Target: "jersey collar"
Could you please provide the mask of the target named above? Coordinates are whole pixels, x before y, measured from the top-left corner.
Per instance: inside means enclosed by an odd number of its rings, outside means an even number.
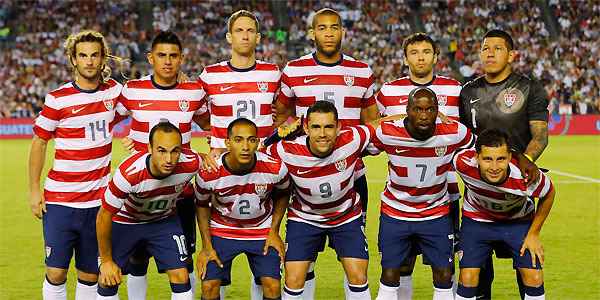
[[[322,66],[331,67],[339,65],[343,62],[344,58],[344,56],[342,53],[340,60],[334,63],[327,63],[319,61],[316,55],[316,53],[315,51],[312,55],[313,58],[317,64]]]

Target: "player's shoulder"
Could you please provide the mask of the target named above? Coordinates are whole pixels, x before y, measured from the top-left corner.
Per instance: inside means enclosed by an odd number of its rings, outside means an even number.
[[[260,60],[256,60],[256,66],[255,70],[258,71],[279,71],[279,67],[277,64]]]
[[[221,61],[204,67],[204,69],[202,73],[218,73],[229,72],[231,71],[228,66],[228,62],[226,61]]]
[[[359,60],[349,55],[344,54],[343,53],[341,66],[345,67],[356,68],[365,68],[365,69],[369,68],[369,67],[368,63]]]
[[[57,99],[63,97],[68,96],[79,93],[80,91],[74,86],[73,82],[66,82],[52,91],[48,92],[48,96],[50,96]]]
[[[262,152],[256,152],[257,164],[255,169],[259,172],[265,172],[274,174],[278,174],[281,168],[284,167],[283,162],[279,159]]]
[[[140,174],[140,173],[146,166],[146,160],[149,155],[149,153],[145,151],[140,151],[129,155],[119,164],[118,169],[122,176],[126,178],[130,182],[134,181],[136,174]]]
[[[457,80],[453,78],[445,76],[437,75],[436,75],[434,81],[433,79],[432,85],[444,85],[457,86],[461,86],[461,83]]]
[[[153,89],[154,87],[152,83],[151,75],[147,75],[137,79],[131,79],[126,82],[123,87],[123,89]]]
[[[406,77],[401,77],[384,83],[382,87],[382,88],[388,86],[386,87],[403,86],[412,86],[413,84],[408,76],[404,76]]]
[[[486,83],[484,74],[480,76],[467,82],[463,85],[463,91],[470,89],[478,88],[483,87]]]
[[[466,170],[474,168],[478,168],[478,163],[476,159],[477,153],[474,148],[464,149],[458,150],[454,157],[454,164],[457,171],[462,172],[466,171]]]
[[[442,122],[439,118],[436,122],[436,135],[457,135],[457,138],[461,140],[470,130],[463,124],[456,120],[450,120],[447,122]]]
[[[113,78],[109,78],[109,79],[103,82],[101,86],[102,86],[102,89],[108,89],[117,88],[117,89],[122,87],[123,85],[114,79]]]
[[[289,61],[284,69],[284,72],[287,68],[292,67],[304,67],[317,66],[317,64],[313,57],[313,53],[309,53],[304,55],[300,57]]]

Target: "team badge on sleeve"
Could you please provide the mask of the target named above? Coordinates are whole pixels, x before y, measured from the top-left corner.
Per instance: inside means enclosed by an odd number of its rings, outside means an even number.
[[[353,86],[354,82],[354,77],[349,75],[344,75],[344,80],[347,86]]]
[[[447,146],[442,146],[438,147],[435,147],[435,152],[438,157],[441,157],[446,154],[447,148]]]
[[[261,198],[265,196],[266,192],[267,192],[268,186],[267,184],[255,184],[255,190],[256,192]]]
[[[346,161],[347,160],[338,160],[340,161],[335,162],[335,166],[338,171],[341,172],[345,171],[347,166]]]
[[[262,93],[266,93],[268,90],[268,83],[266,82],[257,82],[257,86],[259,91]]]
[[[188,111],[189,107],[189,102],[188,100],[182,99],[183,100],[179,100],[179,108],[184,112]]]
[[[109,111],[113,110],[113,99],[105,99],[104,101],[103,99],[103,103],[106,109]]]

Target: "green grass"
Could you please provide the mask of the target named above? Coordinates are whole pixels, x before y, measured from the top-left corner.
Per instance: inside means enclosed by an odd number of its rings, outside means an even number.
[[[545,288],[550,299],[600,299],[600,234],[600,216],[599,212],[600,184],[551,173],[557,189],[557,198],[542,233],[546,253],[545,276]],[[44,274],[44,252],[41,223],[31,215],[28,205],[27,167],[29,140],[2,140],[0,147],[0,299],[41,299],[41,285]],[[580,137],[551,137],[549,146],[539,163],[542,166],[559,171],[600,179],[600,136],[584,136]],[[371,293],[376,296],[380,272],[380,258],[377,252],[377,239],[379,204],[379,193],[382,189],[386,175],[386,156],[367,158],[370,202],[367,232],[371,251],[369,274]],[[318,258],[316,270],[317,282],[317,299],[343,299],[342,270],[330,248]],[[496,279],[494,283],[494,299],[516,299],[518,295],[510,260],[498,260],[496,264]],[[232,276],[233,284],[228,290],[228,299],[248,299],[249,273],[245,258],[238,258],[234,264]],[[430,299],[432,291],[431,272],[421,264],[419,259],[414,275],[414,299]],[[149,299],[169,299],[170,293],[166,276],[158,274],[152,265],[149,272]],[[125,153],[119,143],[114,144],[114,165],[124,157]],[[70,270],[68,283],[70,299],[74,299],[75,272]],[[198,139],[192,143],[205,152],[205,142]],[[120,289],[121,297],[125,300],[126,290],[125,285]],[[49,158],[53,150],[49,147]],[[51,164],[50,158],[47,167]]]

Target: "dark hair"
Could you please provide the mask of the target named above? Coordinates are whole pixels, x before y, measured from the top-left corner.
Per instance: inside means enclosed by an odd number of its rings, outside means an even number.
[[[176,132],[179,136],[181,140],[182,136],[181,133],[179,129],[179,128],[174,125],[167,120],[165,119],[161,119],[161,121],[156,125],[152,128],[149,134],[149,141],[150,145],[153,145],[153,139],[155,132],[159,131],[167,133]]]
[[[510,140],[508,135],[505,131],[498,129],[488,129],[483,131],[477,136],[477,140],[475,146],[476,152],[480,154],[482,146],[493,147],[499,147],[503,145],[510,147]]]
[[[315,23],[316,18],[321,15],[330,15],[337,16],[339,23],[340,26],[343,26],[342,19],[341,15],[336,11],[330,8],[323,8],[315,12],[309,26],[314,29]]]
[[[228,125],[227,130],[227,138],[230,138],[233,133],[233,127],[237,125],[247,125],[253,127],[256,131],[258,130],[256,124],[252,121],[248,119],[244,118],[237,118]]]
[[[439,55],[440,51],[440,50],[435,41],[428,35],[424,33],[420,32],[419,33],[415,33],[405,38],[402,45],[403,50],[405,57],[407,54],[407,47],[412,44],[419,42],[425,42],[423,41],[430,43],[434,51],[434,55]]]
[[[409,93],[407,106],[411,106],[414,105],[414,101],[419,97],[425,96],[426,97],[430,98],[434,102],[436,106],[438,106],[438,102],[437,97],[434,91],[426,87],[422,86],[414,89]]]
[[[307,120],[310,116],[310,114],[315,112],[322,113],[333,113],[336,123],[338,120],[338,113],[336,108],[334,104],[330,102],[321,100],[315,102],[312,106],[310,106],[306,114],[306,116]]]
[[[494,30],[490,30],[484,35],[483,40],[487,39],[485,38],[496,37],[501,38],[505,40],[507,47],[509,51],[514,49],[514,45],[513,40],[509,33],[503,30],[497,29],[492,29]]]
[[[156,35],[152,41],[151,48],[152,50],[158,44],[172,44],[177,45],[181,52],[182,50],[183,52],[181,40],[179,38],[175,33],[169,30],[167,31],[161,31]]]

